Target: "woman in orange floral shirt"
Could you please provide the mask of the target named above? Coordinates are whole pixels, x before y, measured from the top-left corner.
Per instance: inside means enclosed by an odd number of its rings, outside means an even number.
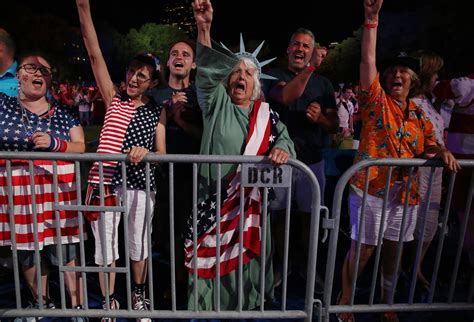
[[[356,162],[366,159],[389,158],[413,158],[427,155],[441,157],[451,171],[458,171],[459,164],[449,151],[436,143],[432,125],[423,112],[409,97],[410,91],[418,80],[417,72],[420,66],[419,60],[403,55],[394,58],[385,70],[381,82],[376,67],[376,44],[378,17],[383,0],[364,0],[365,19],[362,39],[360,73],[361,92],[359,96],[359,104],[363,122],[363,128]],[[388,169],[384,167],[370,167],[368,194],[366,198],[365,216],[361,223],[360,216],[366,172],[362,170],[353,178],[350,195],[350,213],[352,229],[351,237],[352,243],[342,268],[342,290],[337,303],[343,305],[350,303],[354,274],[357,240],[361,238],[361,248],[358,272],[360,274],[370,258],[378,242],[379,227],[383,223],[382,274],[382,302],[387,303],[392,288],[391,281],[394,274],[398,240],[402,232],[404,241],[412,240],[415,226],[418,200],[417,185],[413,176],[410,190],[407,197],[408,172],[399,169],[392,172],[385,221],[381,223],[382,206]],[[410,199],[404,231],[400,232],[405,197]],[[382,317],[382,321],[399,321],[395,312],[385,312]],[[339,321],[355,321],[351,312],[338,314]],[[362,233],[358,237],[359,225],[362,225]]]

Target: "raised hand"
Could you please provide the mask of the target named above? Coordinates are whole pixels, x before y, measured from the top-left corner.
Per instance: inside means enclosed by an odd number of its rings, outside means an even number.
[[[315,67],[319,67],[327,55],[327,49],[322,47],[315,47],[313,50],[313,52],[309,63]]]
[[[210,32],[211,25],[213,17],[213,9],[210,0],[195,0],[192,4],[194,15],[196,22],[198,34],[198,42],[207,47],[212,47]]]
[[[212,21],[213,17],[213,9],[210,0],[195,0],[192,4],[194,14],[196,22],[199,25],[205,24],[206,25],[210,25]]]
[[[380,11],[383,1],[384,0],[364,0],[365,19],[373,22],[378,20],[379,11]]]
[[[85,5],[89,5],[89,0],[76,0],[76,5],[79,6]]]

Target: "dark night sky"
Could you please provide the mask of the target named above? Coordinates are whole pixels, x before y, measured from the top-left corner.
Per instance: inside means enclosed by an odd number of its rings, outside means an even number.
[[[363,21],[363,0],[308,0],[290,1],[252,0],[213,0],[214,14],[214,21],[211,33],[213,38],[229,46],[238,46],[239,33],[242,32],[245,40],[266,41],[272,56],[284,56],[291,33],[299,27],[310,28],[315,34],[318,43],[327,46],[332,42],[340,42],[353,35],[354,31],[358,29]],[[470,71],[473,67],[471,42],[464,40],[472,38],[473,32],[468,6],[469,0],[384,0],[381,20],[390,21],[390,30],[397,30],[408,34],[395,34],[402,44],[407,37],[419,37],[420,46],[433,50],[446,58],[450,69],[458,73],[467,67]],[[145,1],[141,0],[123,1],[91,0],[92,13],[96,26],[105,22],[124,35],[131,28],[137,28],[148,22],[161,23],[161,9],[165,0]],[[75,0],[2,0],[0,12],[0,27],[2,27],[2,16],[7,13],[10,6],[25,5],[35,14],[47,14],[61,17],[71,26],[79,27]],[[431,34],[411,34],[410,23],[419,20],[421,26],[431,18],[442,19],[445,14],[450,19],[440,20],[440,31],[444,31],[440,37],[436,36],[436,24],[431,25]],[[20,39],[21,34],[17,34],[11,29],[13,35]],[[186,0],[190,7],[192,0]],[[385,15],[391,19],[384,20]],[[418,16],[412,16],[414,11]],[[255,48],[246,48],[250,51]],[[453,35],[449,34],[452,29]]]
[[[284,50],[291,34],[297,27],[307,27],[315,33],[317,39],[323,46],[335,41],[340,41],[352,35],[353,31],[358,28],[363,20],[362,0],[314,0],[286,1],[240,0],[236,1],[220,0],[213,0],[214,22],[212,32],[213,38],[231,45],[238,42],[239,32],[243,33],[245,39],[266,40],[271,47],[278,50]],[[105,20],[121,33],[125,33],[132,27],[137,28],[147,22],[153,22],[160,23],[159,15],[159,1],[146,1],[136,0],[123,3],[100,0],[91,0],[93,17],[96,23]],[[13,2],[26,4],[35,13],[47,13],[60,16],[64,18],[73,25],[78,25],[75,1],[71,0],[51,0],[47,1],[19,0]],[[403,10],[410,2],[420,4],[428,0],[386,0],[384,4],[384,10]],[[189,6],[192,0],[188,0]]]

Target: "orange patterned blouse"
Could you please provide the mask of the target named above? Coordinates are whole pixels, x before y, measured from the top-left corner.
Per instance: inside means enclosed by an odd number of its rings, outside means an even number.
[[[396,102],[382,89],[378,73],[368,91],[361,90],[358,99],[363,122],[360,145],[355,159],[355,163],[362,160],[384,158],[409,158],[422,157],[425,147],[437,145],[432,124],[421,109],[411,99],[406,111],[402,110]],[[379,198],[384,197],[388,166],[374,166],[370,168],[368,193]],[[404,191],[400,202],[404,203],[406,196],[406,186],[408,182],[408,168],[395,168],[392,173],[390,187],[397,181],[402,181]],[[409,200],[410,205],[415,205],[419,203],[417,176],[413,174]],[[359,189],[364,189],[366,169],[362,169],[353,177],[352,182]]]

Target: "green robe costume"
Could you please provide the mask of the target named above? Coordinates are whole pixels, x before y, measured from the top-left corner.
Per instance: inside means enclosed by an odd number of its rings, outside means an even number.
[[[235,105],[227,93],[223,82],[239,63],[239,59],[231,53],[214,43],[212,49],[198,43],[196,61],[198,68],[196,79],[196,85],[199,104],[203,113],[203,132],[200,153],[212,155],[242,155],[244,151],[249,128],[249,116],[254,104],[246,109]],[[243,266],[243,302],[242,309],[247,310],[254,309],[260,305],[260,259],[256,258]],[[194,287],[198,288],[198,310],[215,310],[215,291],[218,286],[215,279],[204,279],[198,278],[197,285],[194,284],[193,275],[189,275],[189,293],[188,308],[194,311]],[[238,269],[220,278],[220,310],[236,310],[238,303]],[[216,165],[210,164],[202,164],[200,170],[199,201],[207,198],[215,191],[217,176]],[[271,262],[271,236],[269,218],[267,218],[266,251],[265,298],[273,298],[273,272]],[[273,146],[288,151],[291,157],[295,157],[294,147],[284,124],[280,122],[277,125],[278,136]],[[237,164],[222,164],[221,168],[222,174],[222,189],[226,188],[228,183],[224,178],[236,170]]]

